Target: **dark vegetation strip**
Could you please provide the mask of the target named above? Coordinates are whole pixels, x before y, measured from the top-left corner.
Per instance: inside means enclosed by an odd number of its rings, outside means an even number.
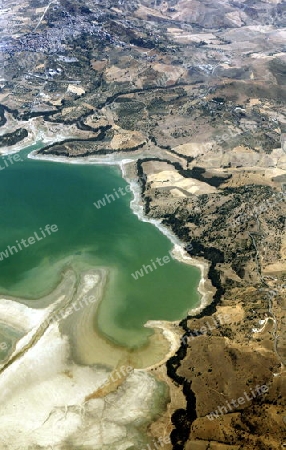
[[[192,423],[196,420],[197,416],[196,409],[196,397],[192,387],[192,382],[178,375],[177,371],[187,354],[187,347],[188,349],[187,339],[182,339],[181,344],[175,355],[170,358],[166,364],[168,376],[177,384],[181,386],[186,399],[186,409],[179,409],[174,412],[171,419],[174,426],[175,427],[171,433],[171,441],[173,446],[173,450],[182,450],[189,437]],[[187,252],[193,257],[202,257],[210,263],[208,273],[208,277],[211,281],[212,285],[216,288],[212,303],[206,306],[195,318],[200,318],[210,316],[215,313],[218,305],[225,290],[222,285],[219,272],[216,268],[216,264],[224,262],[224,253],[214,247],[206,247],[198,240],[194,240],[192,243],[193,248]],[[185,228],[183,223],[178,218],[175,222],[173,216],[170,214],[164,216],[163,223],[171,229],[178,237],[181,241],[185,242],[188,238],[185,234]],[[149,203],[150,199],[144,195],[146,188],[146,181],[141,163],[156,159],[159,161],[164,161],[156,158],[145,158],[137,161],[137,173],[142,182],[143,197],[145,201],[145,212],[147,215],[150,210]],[[191,332],[187,325],[188,321],[192,316],[187,316],[179,324],[184,331],[183,337],[188,336]],[[169,161],[163,160],[174,165],[180,173],[185,172],[178,163],[172,163]],[[198,171],[191,171],[192,175],[200,176],[202,172]]]

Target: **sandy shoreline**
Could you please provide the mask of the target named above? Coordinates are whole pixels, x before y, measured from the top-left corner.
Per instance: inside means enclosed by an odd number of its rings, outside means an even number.
[[[19,341],[18,356],[11,361],[0,375],[0,415],[2,419],[0,425],[0,447],[15,450],[22,448],[52,448],[64,445],[67,439],[71,439],[78,447],[88,442],[96,450],[107,448],[114,450],[122,444],[126,449],[145,438],[145,432],[138,427],[129,438],[128,431],[134,423],[147,415],[147,421],[152,421],[153,410],[157,414],[162,411],[162,404],[155,400],[159,387],[159,382],[144,370],[132,370],[126,383],[125,377],[118,378],[119,369],[126,367],[121,364],[115,372],[118,382],[116,390],[110,381],[110,370],[102,365],[98,366],[85,366],[74,361],[72,357],[72,341],[63,331],[61,322],[66,322],[66,318],[56,321],[50,320],[54,305],[39,311],[10,300],[10,316],[23,311],[28,319],[26,328],[27,334]],[[80,281],[67,297],[66,307],[75,297],[78,304],[87,294],[94,293],[95,300],[79,312],[74,311],[71,324],[73,328],[82,314],[90,318],[100,302],[106,275],[103,269],[83,273]],[[87,321],[83,319],[79,325],[81,335],[86,330]],[[2,298],[3,308],[7,305]],[[59,298],[58,303],[62,304],[63,299]],[[105,387],[104,395],[100,394]],[[23,404],[26,410],[23,415]]]
[[[79,164],[86,165],[90,164],[103,165],[116,165],[120,167],[122,176],[130,185],[133,196],[130,206],[134,214],[138,216],[139,220],[151,223],[155,226],[170,240],[173,245],[172,253],[177,260],[197,267],[200,271],[201,275],[199,284],[197,289],[201,297],[199,306],[190,310],[188,315],[196,315],[207,305],[211,303],[214,289],[211,289],[210,282],[207,278],[208,266],[206,262],[191,258],[184,249],[184,246],[176,236],[162,224],[160,220],[150,219],[144,215],[144,210],[141,198],[141,189],[140,185],[136,179],[130,179],[127,174],[127,170],[131,163],[135,163],[138,155],[134,159],[126,158],[111,159],[110,155],[106,158],[97,158],[93,157],[72,159],[65,157],[43,156],[36,155],[36,149],[28,154],[28,158],[72,164]],[[165,321],[157,320],[155,321],[147,321],[144,326],[153,329],[154,333],[150,338],[147,350],[147,355],[151,348],[155,355],[159,348],[161,353],[159,358],[140,368],[133,368],[133,375],[130,375],[129,382],[135,376],[134,384],[141,386],[142,382],[140,381],[144,376],[147,392],[151,390],[152,378],[163,381],[168,385],[170,390],[173,389],[168,380],[165,364],[174,355],[181,345],[181,340],[182,330],[178,325],[180,321]],[[81,330],[86,330],[91,319],[91,311],[97,308],[102,298],[97,297],[96,306],[88,307],[78,322],[76,315],[73,317],[66,331],[75,330],[73,340],[78,343],[77,350],[78,354],[83,354],[83,361],[74,361],[82,367],[91,367],[95,368],[97,365],[96,356],[94,360],[90,359],[90,354],[94,358],[92,344],[94,336],[90,331],[85,337]],[[108,354],[107,348],[96,340],[97,352],[101,353]],[[118,360],[115,364],[124,367],[127,363],[126,353],[122,352],[123,363]],[[78,402],[80,412],[85,406],[83,398],[79,397]],[[87,390],[94,389],[96,393],[98,388],[100,389],[101,384],[92,384]],[[56,323],[49,327],[50,331],[49,334],[55,332],[59,324]],[[58,346],[64,345],[65,352],[67,352],[66,346],[66,342],[59,340],[57,335],[55,343],[58,339]],[[99,368],[98,381],[106,377],[106,372],[102,373]],[[143,348],[142,354],[138,351],[139,358],[146,358]],[[76,429],[70,424],[67,431],[69,433]],[[131,391],[126,386],[126,396],[131,395]],[[36,355],[41,351],[36,344],[35,349]],[[112,392],[106,397],[117,395],[116,392]],[[26,340],[24,340],[22,348],[27,346]],[[77,368],[68,368],[67,370],[72,372]],[[43,432],[43,439],[47,442],[45,432]],[[163,375],[156,372],[158,370],[163,370]],[[156,392],[157,388],[152,385],[152,389]],[[68,389],[65,395],[69,398]],[[59,362],[59,366],[63,367],[62,362]],[[97,401],[104,401],[100,397]],[[138,404],[138,411],[142,411]],[[49,335],[45,333],[42,338]],[[21,362],[22,357],[16,364]],[[132,400],[132,405],[135,401],[136,400]],[[119,399],[121,398],[119,390]],[[38,392],[36,396],[41,395]],[[123,388],[124,384],[119,387]],[[24,150],[22,148],[17,151]]]
[[[39,150],[33,150],[28,154],[28,158],[32,159],[59,162],[68,164],[95,165],[104,165],[119,166],[121,171],[122,177],[129,183],[133,196],[130,205],[133,212],[141,221],[150,223],[157,227],[171,242],[173,245],[172,253],[175,259],[186,264],[199,268],[201,274],[199,283],[197,289],[200,295],[200,304],[196,307],[189,310],[187,315],[195,316],[207,306],[211,303],[215,290],[207,276],[209,264],[205,261],[190,257],[184,249],[184,245],[180,241],[171,231],[162,224],[160,220],[150,219],[144,215],[144,209],[141,197],[141,187],[137,180],[130,179],[127,173],[129,165],[136,162],[138,155],[133,158],[124,158],[123,155],[116,155],[113,158],[109,155],[97,157],[95,156],[71,158],[61,156],[39,155],[35,153]],[[174,327],[178,326],[180,320],[171,322],[159,321],[149,321],[143,326],[154,329],[154,333],[162,334],[169,343],[169,350],[165,357],[159,362],[143,370],[150,370],[163,364],[176,352],[180,345],[179,333],[174,331]],[[13,151],[17,152],[24,149],[19,145],[17,149],[13,147]],[[48,142],[53,143],[52,137]],[[47,139],[45,139],[45,144],[47,143]]]
[[[189,309],[188,315],[194,316],[198,314],[207,306],[211,303],[215,291],[207,277],[209,264],[207,262],[190,257],[184,249],[183,245],[177,237],[158,220],[147,218],[144,214],[144,210],[141,198],[141,188],[139,183],[135,180],[130,179],[127,175],[127,168],[130,163],[136,162],[137,158],[132,159],[130,158],[110,159],[110,155],[104,158],[91,156],[89,157],[70,158],[61,156],[58,157],[45,155],[36,155],[37,149],[28,154],[28,158],[32,159],[50,161],[72,164],[90,165],[88,164],[119,166],[123,177],[129,184],[133,195],[130,205],[133,212],[141,221],[150,223],[157,227],[171,242],[173,245],[172,253],[178,261],[197,267],[201,273],[200,281],[197,289],[201,297],[199,305],[195,308]],[[161,332],[168,341],[170,346],[168,354],[159,362],[143,369],[148,371],[165,363],[178,349],[180,345],[180,339],[177,334],[171,329],[178,325],[181,320],[166,322],[168,321],[148,321],[144,326]]]
[[[150,223],[157,227],[171,242],[174,246],[172,252],[175,258],[180,262],[186,263],[198,268],[201,273],[200,281],[198,287],[198,291],[201,296],[201,301],[199,306],[190,310],[188,315],[196,315],[212,302],[212,299],[215,291],[207,277],[209,264],[205,261],[190,257],[184,249],[184,246],[174,233],[173,233],[158,220],[154,219],[150,219],[144,215],[144,210],[141,198],[141,188],[139,183],[135,180],[131,180],[127,175],[126,171],[128,164],[136,162],[137,158],[128,158],[110,159],[110,155],[104,158],[91,156],[89,157],[70,158],[61,156],[58,157],[45,155],[35,155],[36,151],[32,151],[28,156],[28,158],[33,159],[60,162],[70,164],[78,164],[87,165],[87,164],[119,166],[123,177],[129,184],[134,198],[131,201],[130,206],[133,211],[141,221]]]

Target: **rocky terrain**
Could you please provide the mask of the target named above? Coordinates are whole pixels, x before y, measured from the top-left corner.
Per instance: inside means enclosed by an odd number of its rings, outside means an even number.
[[[181,346],[166,366],[174,390],[172,415],[164,417],[171,432],[171,443],[166,448],[194,450],[282,449],[286,443],[285,376],[286,344],[285,316],[286,304],[286,247],[285,224],[286,164],[285,73],[286,3],[278,0],[242,1],[221,0],[213,3],[206,0],[84,1],[55,0],[49,3],[39,0],[24,1],[19,5],[14,0],[7,0],[1,15],[1,57],[3,64],[0,97],[0,151],[13,150],[40,139],[47,144],[40,154],[74,157],[96,155],[106,158],[133,158],[134,176],[143,177],[142,194],[146,216],[159,219],[187,244],[191,242],[190,256],[208,263],[208,276],[215,289],[213,301],[197,317],[189,316],[180,323]],[[247,396],[255,387],[267,386],[267,390],[248,400]],[[154,435],[159,435],[155,423],[151,430]],[[217,319],[218,315],[231,319],[222,322]],[[218,417],[210,416],[221,407]]]

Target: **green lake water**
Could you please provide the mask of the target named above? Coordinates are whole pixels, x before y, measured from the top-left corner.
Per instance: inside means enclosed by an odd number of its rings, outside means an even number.
[[[127,184],[117,167],[109,166],[66,164],[28,159],[26,154],[38,147],[34,146],[20,152],[23,162],[16,162],[0,172],[0,252],[15,244],[16,240],[26,239],[49,223],[58,225],[58,231],[0,262],[0,291],[4,294],[35,299],[52,290],[61,277],[61,270],[70,264],[77,270],[99,266],[110,268],[110,275],[104,298],[97,317],[99,329],[113,341],[131,347],[141,344],[152,331],[142,327],[147,320],[176,320],[182,318],[190,308],[196,306],[199,300],[197,288],[201,274],[198,269],[173,260],[144,277],[134,280],[131,274],[145,265],[168,254],[172,247],[171,242],[152,224],[140,221],[130,208],[132,193],[127,193],[99,210],[92,204],[120,187],[125,188]]]

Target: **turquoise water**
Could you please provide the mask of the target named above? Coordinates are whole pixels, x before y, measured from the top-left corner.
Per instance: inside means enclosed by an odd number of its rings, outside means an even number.
[[[126,183],[117,167],[107,166],[67,164],[27,159],[27,155],[35,146],[24,150],[20,153],[24,161],[15,163],[0,172],[0,189],[1,193],[0,214],[0,252],[15,244],[15,240],[27,239],[49,223],[58,225],[58,231],[15,254],[0,261],[0,291],[5,294],[35,299],[50,291],[61,278],[61,270],[68,265],[73,265],[76,270],[98,266],[110,268],[110,275],[104,299],[101,305],[97,319],[100,330],[112,340],[123,345],[136,346],[150,334],[150,330],[144,329],[143,324],[148,320],[176,320],[183,317],[187,310],[198,304],[199,298],[196,290],[200,276],[199,270],[173,260],[144,277],[134,280],[131,274],[145,265],[168,254],[172,247],[170,241],[153,225],[139,220],[130,208],[131,192],[98,209],[92,204],[120,187],[125,189]]]

